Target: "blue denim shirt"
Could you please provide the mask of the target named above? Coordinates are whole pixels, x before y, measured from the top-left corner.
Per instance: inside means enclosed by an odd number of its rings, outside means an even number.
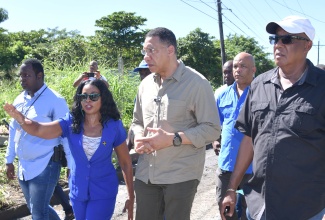
[[[220,169],[233,172],[239,148],[242,139],[244,135],[236,129],[234,127],[236,120],[248,93],[249,87],[246,88],[239,99],[237,95],[236,88],[237,84],[235,83],[228,87],[219,94],[216,101],[217,107],[219,112],[220,122],[222,126],[221,141],[221,149],[218,160],[218,165]],[[251,175],[252,171],[252,165],[250,165],[246,173]]]

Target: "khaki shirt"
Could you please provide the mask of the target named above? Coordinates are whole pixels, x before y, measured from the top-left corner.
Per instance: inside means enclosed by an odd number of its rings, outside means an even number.
[[[160,85],[160,75],[153,73],[146,77],[140,84],[137,96],[132,126],[135,135],[148,136],[147,127],[160,128],[168,132],[183,132],[193,144],[174,147],[172,143],[170,147],[147,154],[140,155],[138,162],[135,177],[140,180],[147,183],[149,181],[154,184],[169,184],[183,182],[190,180],[196,179],[200,180],[202,175],[204,166],[206,145],[219,138],[220,134],[220,124],[218,112],[215,103],[213,91],[208,81],[199,73],[193,69],[185,66],[182,61],[178,61],[179,65],[174,74]]]

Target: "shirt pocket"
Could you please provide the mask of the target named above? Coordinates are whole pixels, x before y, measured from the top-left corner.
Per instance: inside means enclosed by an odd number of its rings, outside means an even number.
[[[269,106],[269,102],[263,102],[259,103],[253,103],[251,108],[252,116],[252,121],[257,123],[257,125],[258,129],[263,128],[265,123],[268,119],[270,116],[269,117],[270,111]]]
[[[289,126],[295,131],[303,135],[313,131],[314,130],[318,129],[318,124],[319,124],[316,119],[316,111],[312,105],[308,103],[300,103],[302,104],[296,106],[289,119]]]
[[[186,114],[187,110],[185,101],[180,100],[168,99],[168,101],[165,105],[165,107],[163,113],[163,119],[168,121],[171,122],[180,121],[184,121],[186,118]]]
[[[231,100],[226,100],[222,102],[218,104],[218,106],[222,115],[222,116],[224,119],[225,120],[231,117],[231,116],[235,111],[236,108],[233,105],[233,101]]]

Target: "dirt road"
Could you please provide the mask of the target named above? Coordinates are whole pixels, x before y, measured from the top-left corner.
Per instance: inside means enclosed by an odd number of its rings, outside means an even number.
[[[215,188],[216,176],[217,161],[217,157],[214,152],[212,148],[206,151],[206,158],[203,176],[199,185],[197,194],[196,194],[193,205],[191,215],[191,220],[221,220],[218,210],[218,206],[216,200]],[[125,200],[127,196],[126,188],[124,185],[120,185],[119,189],[119,193],[117,198],[117,202],[112,220],[125,220],[127,214],[122,214],[122,208],[123,210]]]
[[[214,152],[212,148],[206,151],[206,158],[203,176],[199,185],[197,194],[196,194],[193,205],[191,215],[191,220],[221,220],[218,210],[218,206],[216,202],[215,189],[216,174],[217,162],[217,157]],[[123,206],[124,208],[124,203],[127,197],[127,193],[125,185],[119,185],[119,192],[117,197],[117,201],[114,214],[111,220],[127,220],[127,214],[122,212]],[[61,219],[64,219],[64,213],[61,206],[54,206]],[[31,218],[29,215],[28,217],[22,218],[19,220],[30,220]]]

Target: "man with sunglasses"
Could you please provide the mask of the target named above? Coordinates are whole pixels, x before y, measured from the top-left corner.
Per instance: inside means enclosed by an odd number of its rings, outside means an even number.
[[[143,220],[181,220],[190,219],[191,208],[204,167],[206,145],[217,139],[220,134],[219,116],[215,103],[211,85],[201,74],[187,66],[181,61],[177,59],[177,53],[176,38],[173,32],[166,28],[155,28],[147,33],[142,52],[144,59],[153,73],[145,78],[141,83],[137,94],[132,126],[135,135],[134,144],[135,151],[140,154],[135,174],[136,210],[136,220]]]
[[[233,215],[236,197],[235,192],[249,164],[253,162],[253,176],[249,181],[244,190],[251,220],[258,219],[276,220],[280,219],[311,220],[322,219],[325,212],[325,106],[325,94],[324,86],[325,82],[325,74],[311,63],[306,57],[312,46],[312,41],[315,35],[315,30],[308,19],[297,16],[290,16],[278,22],[270,22],[266,27],[267,32],[271,34],[270,41],[274,46],[274,59],[277,67],[259,76],[252,82],[249,93],[235,125],[238,130],[244,134],[240,147],[234,171],[231,177],[227,192],[221,208],[229,211],[226,215]]]

